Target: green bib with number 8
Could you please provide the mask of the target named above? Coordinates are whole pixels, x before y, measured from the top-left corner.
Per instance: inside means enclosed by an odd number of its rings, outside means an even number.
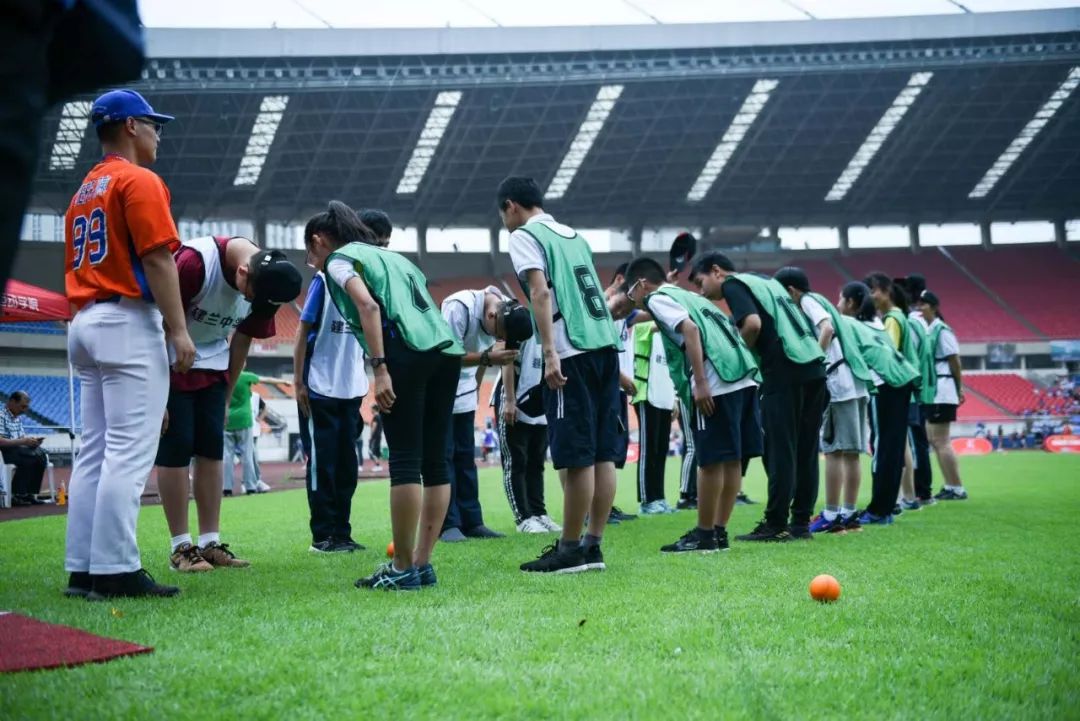
[[[614,326],[601,285],[595,271],[591,251],[585,239],[579,234],[568,237],[558,234],[543,222],[532,222],[519,229],[533,237],[544,251],[547,264],[548,280],[558,303],[558,315],[565,324],[570,343],[578,350],[586,351],[610,348],[621,350],[622,345]]]

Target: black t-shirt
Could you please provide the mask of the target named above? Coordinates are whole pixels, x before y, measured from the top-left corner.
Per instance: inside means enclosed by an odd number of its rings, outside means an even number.
[[[736,279],[730,277],[724,281],[722,288],[723,295],[731,311],[736,325],[741,327],[746,316],[757,314],[761,320],[761,327],[754,350],[758,354],[764,385],[802,383],[825,378],[826,370],[823,362],[814,362],[806,364],[796,364],[787,357],[777,331],[774,319],[763,309],[747,286]]]

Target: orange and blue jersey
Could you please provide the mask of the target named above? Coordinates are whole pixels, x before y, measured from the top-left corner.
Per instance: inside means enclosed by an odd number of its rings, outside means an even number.
[[[65,290],[69,301],[80,308],[91,302],[119,296],[153,301],[141,262],[143,256],[163,246],[174,252],[179,246],[178,232],[170,210],[170,193],[161,178],[148,169],[140,167],[117,155],[108,155],[90,170],[70,204],[65,217]]]

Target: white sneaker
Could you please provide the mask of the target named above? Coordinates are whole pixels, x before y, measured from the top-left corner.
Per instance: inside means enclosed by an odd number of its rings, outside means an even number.
[[[530,517],[525,519],[517,525],[517,529],[519,532],[532,534],[547,533],[548,529],[541,523],[537,517]]]
[[[562,527],[553,520],[550,516],[545,514],[534,518],[543,526],[544,526],[547,531],[552,532],[562,532]]]
[[[263,493],[271,490],[271,486],[261,480],[257,481],[256,489],[257,491]]]
[[[382,465],[378,463],[375,463],[372,468],[373,472],[381,472],[383,469]]]

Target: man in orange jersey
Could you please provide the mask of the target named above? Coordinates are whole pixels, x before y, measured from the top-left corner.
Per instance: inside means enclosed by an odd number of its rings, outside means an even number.
[[[96,100],[90,113],[105,155],[89,172],[71,201],[65,220],[65,282],[67,297],[78,309],[70,329],[68,343],[71,360],[82,382],[82,447],[71,475],[65,565],[71,575],[65,595],[98,600],[120,596],[174,596],[179,588],[157,584],[142,567],[135,534],[141,493],[152,467],[169,388],[169,364],[165,337],[175,350],[174,370],[186,372],[195,358],[195,348],[186,326],[173,251],[179,247],[178,233],[170,211],[170,195],[163,181],[146,167],[155,162],[162,126],[174,118],[156,113],[142,96],[130,89],[107,92]]]

